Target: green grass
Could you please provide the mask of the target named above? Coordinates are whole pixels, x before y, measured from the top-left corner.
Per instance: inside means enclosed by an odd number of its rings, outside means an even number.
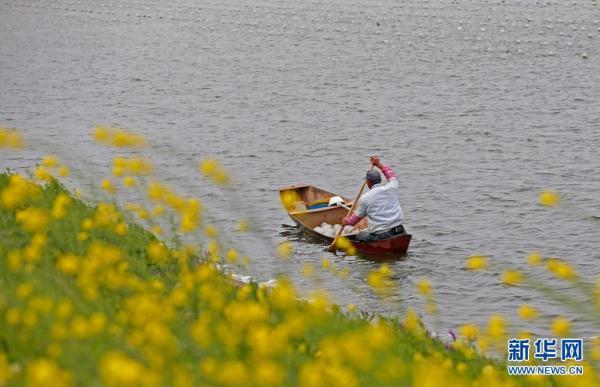
[[[335,305],[301,302],[289,297],[286,281],[271,292],[254,284],[242,286],[211,268],[202,256],[182,254],[181,246],[174,246],[168,251],[169,261],[163,264],[155,264],[147,253],[148,244],[157,241],[154,235],[129,220],[126,235],[116,235],[113,224],[89,228],[86,241],[79,238],[84,220],[95,218],[97,206],[76,198],[56,181],[42,187],[40,194],[29,198],[14,209],[0,208],[0,385],[60,385],[61,372],[66,373],[65,384],[86,386],[105,385],[355,385],[391,386],[404,385],[447,385],[454,382],[489,384],[528,384],[528,379],[507,376],[504,363],[479,356],[472,350],[447,350],[440,341],[431,339],[425,334],[407,330],[397,321],[381,318],[379,325],[355,315],[344,314]],[[30,206],[50,211],[57,196],[62,193],[70,195],[72,200],[64,218],[51,220],[44,232],[48,240],[36,260],[16,270],[9,262],[9,255],[26,250],[33,237],[16,220],[16,211]],[[79,257],[83,266],[91,247],[100,242],[106,249],[117,248],[121,255],[117,263],[94,271],[98,292],[96,297],[86,296],[81,274],[67,275],[57,269],[57,259],[68,252]],[[92,317],[103,315],[106,321],[96,333],[90,327]],[[73,304],[73,311],[63,316],[58,306],[67,299]],[[120,264],[129,283],[111,279]],[[260,351],[253,338],[264,327],[264,348]],[[17,295],[25,282],[33,285],[33,292],[25,297]],[[9,175],[0,173],[0,193],[9,183]],[[52,366],[45,372],[38,359],[47,359]],[[129,360],[115,360],[109,354],[115,351]],[[9,314],[19,313],[18,321],[10,321]],[[554,385],[556,380],[547,378],[541,381]],[[78,321],[88,325],[86,329],[78,327]],[[62,328],[67,331],[60,335],[55,332]]]

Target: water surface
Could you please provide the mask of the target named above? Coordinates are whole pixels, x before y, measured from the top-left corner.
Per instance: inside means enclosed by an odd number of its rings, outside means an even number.
[[[236,238],[236,243],[253,257],[247,272],[264,281],[286,271],[304,291],[322,285],[342,304],[353,303],[370,311],[396,314],[409,305],[421,311],[424,303],[413,288],[420,277],[432,280],[440,315],[425,318],[434,331],[443,331],[464,322],[485,323],[492,312],[505,314],[516,329],[547,334],[549,318],[560,313],[573,318],[568,310],[528,289],[503,287],[497,269],[476,275],[464,269],[466,257],[474,253],[486,254],[500,267],[526,268],[526,255],[533,250],[566,259],[590,282],[599,274],[600,226],[588,216],[598,215],[600,124],[600,12],[594,2],[456,1],[341,1],[237,0],[215,1],[12,1],[0,2],[0,125],[21,128],[32,147],[18,153],[0,152],[0,166],[20,170],[35,164],[43,153],[54,150],[80,171],[67,182],[91,193],[101,177],[107,176],[114,152],[92,144],[90,134],[94,124],[117,124],[144,133],[154,146],[145,152],[157,165],[160,176],[181,191],[202,197],[210,207],[211,218],[227,231],[240,216],[252,218],[261,232]],[[381,302],[366,284],[366,275],[380,264],[355,257],[332,256],[297,233],[278,202],[277,187],[303,181],[349,197],[355,195],[371,154],[378,154],[397,171],[407,228],[414,236],[408,256],[389,264],[399,285],[390,302]],[[235,174],[235,193],[224,194],[198,175],[194,163],[206,156],[217,156]],[[537,193],[549,187],[563,193],[570,207],[550,210],[537,205]],[[538,305],[549,317],[528,325],[516,319],[516,307],[524,301]],[[273,256],[273,245],[290,239],[296,251],[286,265]],[[574,318],[578,334],[595,335],[598,326],[582,317]],[[314,264],[320,277],[318,284],[299,275],[304,263]],[[349,269],[344,279],[320,269],[325,256],[337,270]],[[534,273],[541,282],[552,280],[542,269]],[[568,295],[567,284],[552,282]]]

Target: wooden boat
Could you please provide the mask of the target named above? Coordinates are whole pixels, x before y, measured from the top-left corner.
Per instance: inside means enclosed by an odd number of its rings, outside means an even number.
[[[348,215],[348,209],[342,206],[328,206],[329,198],[336,196],[340,196],[348,208],[352,205],[352,200],[344,197],[310,185],[302,184],[297,184],[281,188],[279,191],[282,202],[286,204],[288,214],[301,230],[321,240],[331,243],[335,239],[314,230],[315,227],[319,226],[323,223],[333,224],[340,224],[342,219]],[[358,251],[369,254],[401,254],[406,253],[412,236],[408,234],[401,234],[388,239],[369,242],[360,242],[353,236],[347,237]],[[367,218],[363,219],[353,227],[361,230],[367,228]]]

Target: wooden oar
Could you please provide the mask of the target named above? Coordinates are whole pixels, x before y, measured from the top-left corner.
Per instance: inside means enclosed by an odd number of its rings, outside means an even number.
[[[354,210],[360,198],[365,187],[367,182],[366,178],[365,178],[361,187],[354,201],[352,206],[348,212],[349,216]],[[336,244],[343,231],[344,227],[344,225],[341,226],[343,227],[339,230],[332,243],[327,249],[327,251],[334,253],[338,250]],[[374,168],[373,164],[370,169]]]

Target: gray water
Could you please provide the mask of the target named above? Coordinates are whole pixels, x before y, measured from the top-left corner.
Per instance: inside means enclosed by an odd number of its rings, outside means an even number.
[[[210,217],[224,230],[231,230],[237,217],[249,217],[259,231],[235,238],[237,246],[251,255],[252,265],[242,271],[264,281],[287,272],[303,291],[322,286],[341,304],[353,303],[372,312],[400,314],[408,305],[422,312],[424,302],[413,289],[420,278],[431,279],[440,314],[424,318],[433,330],[443,332],[465,322],[484,324],[491,313],[498,312],[510,319],[513,329],[548,335],[549,320],[560,313],[575,321],[577,335],[597,335],[599,325],[528,288],[503,287],[499,267],[527,268],[526,255],[533,250],[568,261],[591,283],[600,272],[599,194],[600,133],[600,11],[596,2],[370,1],[303,2],[284,0],[169,1],[4,1],[0,1],[0,125],[21,129],[31,145],[21,152],[0,151],[0,166],[22,171],[38,162],[43,154],[56,151],[75,171],[67,184],[93,194],[100,178],[108,175],[115,152],[92,143],[90,132],[95,124],[116,124],[144,134],[154,146],[144,152],[156,163],[159,176],[182,192],[201,197],[210,208]],[[299,235],[278,202],[277,187],[303,181],[346,196],[354,196],[372,153],[397,170],[406,228],[414,237],[408,254],[401,260],[388,262],[399,285],[391,300],[382,302],[366,284],[367,274],[381,264],[357,257],[335,256]],[[235,192],[224,192],[200,177],[195,168],[197,161],[210,155],[219,158],[234,176]],[[561,192],[566,203],[560,210],[539,207],[537,194],[547,187]],[[496,267],[480,274],[464,270],[466,257],[475,253],[487,255]],[[539,322],[526,324],[516,318],[517,305],[527,302],[537,305],[545,315]],[[537,280],[554,285],[576,303],[585,300],[541,269],[536,271]],[[274,257],[274,245],[289,239],[295,251],[287,264]],[[348,269],[351,275],[342,279],[320,268],[325,257],[338,269]],[[319,280],[303,278],[299,271],[306,262],[316,266]]]

